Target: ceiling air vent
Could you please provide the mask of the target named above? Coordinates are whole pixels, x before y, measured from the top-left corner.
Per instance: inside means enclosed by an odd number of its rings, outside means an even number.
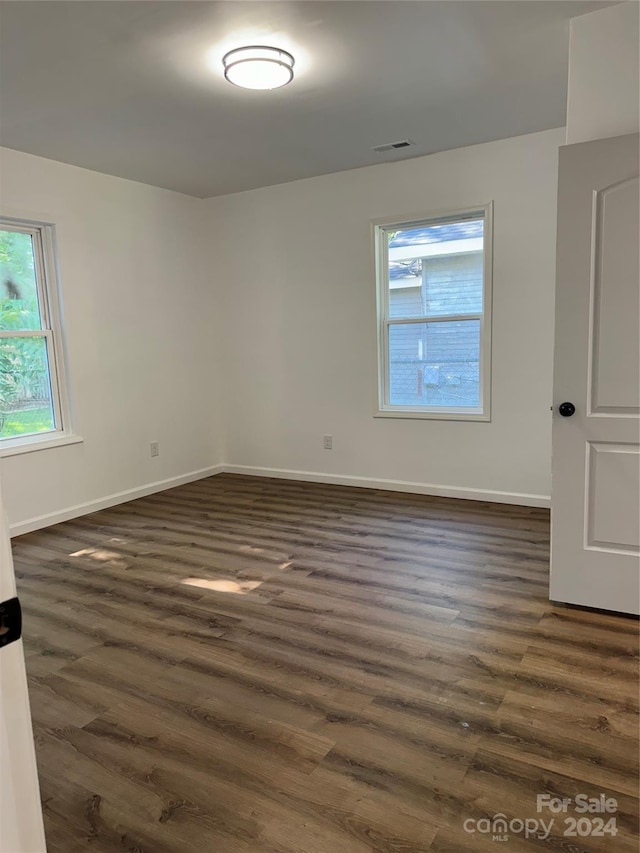
[[[393,142],[376,146],[375,146],[370,150],[380,153],[401,149],[414,145],[415,143],[410,140],[407,139],[399,141]]]

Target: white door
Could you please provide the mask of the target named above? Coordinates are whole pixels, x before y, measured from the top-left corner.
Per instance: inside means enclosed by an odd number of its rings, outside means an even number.
[[[560,149],[559,180],[553,428],[552,544],[550,600],[634,614],[640,611],[640,319],[638,134],[566,146]]]
[[[41,809],[22,640],[10,641],[14,618],[11,606],[6,603],[15,600],[16,590],[7,525],[0,492],[0,853],[42,853],[46,850]]]

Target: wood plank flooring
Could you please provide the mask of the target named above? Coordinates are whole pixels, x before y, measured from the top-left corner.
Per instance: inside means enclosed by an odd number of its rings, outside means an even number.
[[[555,606],[548,603],[549,514],[544,510],[221,474],[15,539],[15,567],[24,613],[24,638],[49,853],[138,851],[148,853],[454,853],[465,850],[637,851],[638,622],[633,619]],[[564,815],[536,811],[538,794],[574,800],[578,795],[615,797],[617,835],[584,835],[603,824],[581,824],[582,835],[565,836],[567,817],[581,818],[573,802]],[[485,828],[497,812],[512,822],[507,842],[498,843]],[[527,838],[522,821],[555,819],[547,838],[542,827]]]

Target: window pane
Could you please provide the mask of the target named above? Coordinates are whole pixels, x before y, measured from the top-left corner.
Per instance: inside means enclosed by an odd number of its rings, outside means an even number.
[[[56,429],[52,404],[46,338],[36,336],[24,338],[10,338],[0,339],[0,438],[8,438],[28,434],[50,431]]]
[[[477,219],[454,223],[423,226],[388,232],[388,247],[389,265],[388,276],[389,318],[447,315],[448,314],[482,313],[483,293],[483,247],[484,219]]]
[[[425,316],[438,316],[454,314],[482,313],[483,293],[483,260],[482,253],[474,253],[466,256],[455,256],[430,258],[423,261],[423,273],[426,309]]]
[[[0,229],[0,330],[33,330],[41,328],[32,235],[26,233]]]
[[[389,403],[393,405],[414,406],[479,407],[479,379],[480,323],[477,319],[451,322],[396,324],[389,326]]]

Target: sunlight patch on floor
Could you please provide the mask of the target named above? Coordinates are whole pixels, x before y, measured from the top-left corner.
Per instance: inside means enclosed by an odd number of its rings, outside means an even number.
[[[251,553],[260,554],[264,553],[264,549],[258,547],[245,544],[238,547],[238,550],[247,553]]]
[[[248,593],[260,586],[263,581],[252,581],[244,580],[238,581],[230,579],[222,579],[212,580],[201,578],[186,578],[181,581],[182,584],[197,587],[214,591],[238,594],[243,595]]]
[[[100,563],[108,563],[115,568],[127,568],[128,564],[121,554],[104,548],[86,548],[69,554],[70,557],[84,557]]]
[[[115,559],[119,559],[121,555],[116,552],[110,551],[106,549],[96,548],[87,548],[68,554],[72,557],[80,557],[85,556],[100,561],[105,561]]]

